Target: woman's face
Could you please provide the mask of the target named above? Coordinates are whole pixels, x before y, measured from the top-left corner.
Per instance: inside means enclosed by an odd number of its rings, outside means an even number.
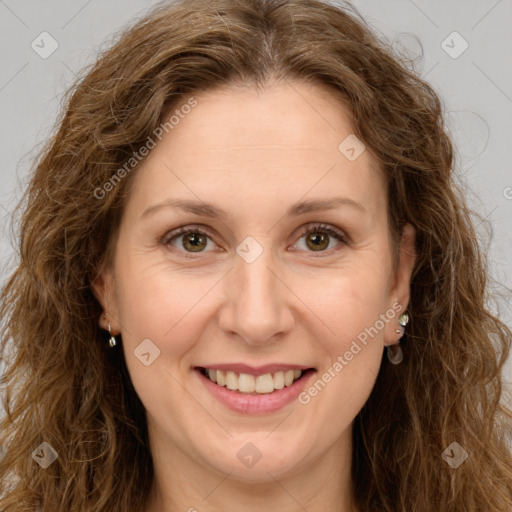
[[[347,114],[333,96],[315,85],[275,85],[261,93],[252,88],[210,91],[194,95],[193,108],[182,108],[172,124],[136,174],[121,224],[113,265],[95,284],[95,291],[109,315],[114,335],[120,332],[128,369],[137,393],[146,409],[153,456],[197,463],[203,468],[246,481],[264,481],[304,470],[329,457],[350,459],[352,422],[368,398],[377,377],[385,345],[397,343],[400,308],[407,308],[410,276],[414,261],[412,226],[405,229],[398,267],[394,268],[394,249],[389,232],[385,181],[375,160],[354,137]],[[289,380],[299,374],[293,370],[305,370],[292,386]],[[214,383],[203,374],[202,368],[210,369]],[[190,234],[176,233],[180,227],[190,228]]]

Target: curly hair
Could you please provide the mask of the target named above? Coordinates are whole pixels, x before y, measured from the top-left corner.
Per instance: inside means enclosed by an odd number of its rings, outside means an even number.
[[[338,6],[319,0],[181,0],[155,6],[142,18],[121,33],[78,78],[68,93],[54,133],[36,159],[30,183],[14,214],[19,232],[19,264],[2,289],[1,317],[4,324],[0,348],[5,365],[5,416],[1,422],[0,509],[4,512],[27,510],[79,512],[142,511],[154,476],[144,408],[131,383],[123,354],[109,355],[105,332],[96,324],[102,310],[90,287],[101,267],[111,261],[119,225],[137,166],[99,200],[97,192],[153,133],[167,113],[188,95],[223,85],[249,84],[263,89],[275,80],[326,85],[349,109],[354,132],[379,159],[387,179],[390,226],[397,247],[401,228],[407,221],[415,227],[417,258],[411,281],[410,322],[403,347],[404,364],[392,365],[384,356],[372,394],[355,419],[352,472],[356,504],[362,510],[374,512],[511,512],[512,500],[511,410],[502,404],[502,369],[511,349],[512,331],[488,309],[487,258],[477,239],[471,212],[454,175],[453,145],[445,127],[442,102],[431,86],[416,75],[409,62],[373,31],[351,5]],[[455,441],[469,453],[467,459],[456,471],[443,461],[442,452]],[[44,472],[30,455],[43,442],[49,443],[59,456]]]

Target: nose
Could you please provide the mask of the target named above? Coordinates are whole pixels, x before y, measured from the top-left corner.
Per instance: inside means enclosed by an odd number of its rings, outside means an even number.
[[[266,250],[254,261],[249,263],[242,258],[237,256],[235,260],[234,267],[225,277],[224,284],[225,301],[219,313],[219,327],[227,334],[232,337],[238,337],[246,343],[252,345],[260,345],[273,343],[282,337],[291,330],[294,324],[293,307],[292,303],[294,296],[290,289],[291,283],[286,283],[280,274],[278,267],[273,260],[271,250]]]

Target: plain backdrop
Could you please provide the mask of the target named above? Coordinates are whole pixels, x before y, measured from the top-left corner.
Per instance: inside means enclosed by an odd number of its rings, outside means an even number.
[[[509,304],[512,285],[512,136],[512,2],[508,0],[365,0],[352,3],[379,33],[411,56],[418,57],[416,69],[440,94],[446,108],[446,119],[456,146],[456,172],[466,187],[470,204],[485,220],[476,222],[482,243],[488,247],[492,292],[499,298],[498,306],[491,306],[508,324],[512,326],[512,309]],[[1,165],[0,170],[0,278],[3,283],[16,264],[9,227],[11,212],[26,185],[28,172],[39,145],[46,140],[59,110],[61,97],[78,71],[94,59],[98,50],[105,47],[114,32],[139,17],[157,2],[147,0],[0,0],[0,114]],[[506,381],[512,381],[512,363],[510,359],[505,372]],[[505,399],[512,404],[512,394]]]

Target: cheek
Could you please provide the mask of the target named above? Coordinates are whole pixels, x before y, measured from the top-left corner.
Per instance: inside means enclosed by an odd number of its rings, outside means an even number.
[[[187,351],[193,343],[192,339],[199,339],[195,331],[200,328],[199,323],[190,321],[194,316],[197,320],[197,312],[201,310],[201,301],[207,299],[208,294],[218,277],[214,276],[200,278],[189,275],[184,271],[177,271],[162,263],[148,264],[149,258],[143,256],[132,258],[119,267],[119,290],[120,318],[126,349],[133,351],[144,339],[149,339],[164,353],[170,356],[167,361],[177,361],[181,355]]]
[[[338,363],[337,367],[333,369],[337,375],[344,375],[337,378],[339,384],[348,377],[342,387],[355,390],[360,389],[361,383],[377,373],[381,362],[383,346],[383,336],[385,324],[381,319],[385,309],[383,302],[371,294],[362,292],[361,288],[357,287],[348,290],[346,288],[335,305],[329,304],[322,310],[328,319],[331,335],[320,339],[326,356],[326,368],[331,367],[334,362]]]
[[[383,337],[385,326],[395,316],[395,311],[388,312],[387,289],[388,277],[385,264],[378,263],[378,259],[366,259],[361,257],[344,268],[337,276],[324,283],[324,294],[313,294],[316,298],[315,311],[321,311],[320,317],[329,328],[321,331],[325,334],[321,337],[318,330],[316,338],[323,353],[323,364],[318,376],[329,389],[322,393],[326,402],[331,404],[334,417],[338,415],[337,421],[342,423],[348,418],[355,416],[366,400],[373,386],[381,365],[383,350]],[[323,389],[323,384],[319,383],[316,388],[311,390],[312,395]],[[344,396],[342,409],[338,408],[340,396]]]
[[[380,316],[386,312],[385,294],[382,290],[385,285],[385,275],[377,264],[374,268],[366,264],[364,273],[355,264],[335,278],[324,283],[325,294],[315,294],[316,302],[314,309],[321,312],[319,316],[329,326],[327,331],[322,322],[317,321],[318,329],[313,333],[320,362],[317,374],[298,399],[304,414],[315,419],[309,430],[311,436],[315,431],[318,437],[317,449],[327,449],[352,422],[366,402],[375,384],[382,360],[382,338],[384,323]]]
[[[319,317],[326,326],[331,334],[330,352],[334,349],[341,350],[367,328],[373,326],[384,312],[388,302],[387,291],[388,277],[382,264],[369,262],[363,263],[363,257],[357,261],[353,261],[346,264],[343,269],[329,273],[329,277],[321,281],[312,290],[311,283],[304,282],[303,288],[301,292],[303,296],[308,297],[308,303],[315,312],[319,312]],[[379,322],[378,327],[383,328]]]
[[[119,283],[120,311],[122,323],[122,345],[129,374],[137,393],[147,410],[157,416],[162,413],[162,421],[175,411],[180,410],[183,390],[182,382],[192,363],[189,354],[201,336],[201,332],[204,328],[199,319],[208,317],[204,308],[215,279],[195,279],[159,265],[147,266],[141,259],[135,270],[135,263],[124,266],[123,272],[119,271]]]

